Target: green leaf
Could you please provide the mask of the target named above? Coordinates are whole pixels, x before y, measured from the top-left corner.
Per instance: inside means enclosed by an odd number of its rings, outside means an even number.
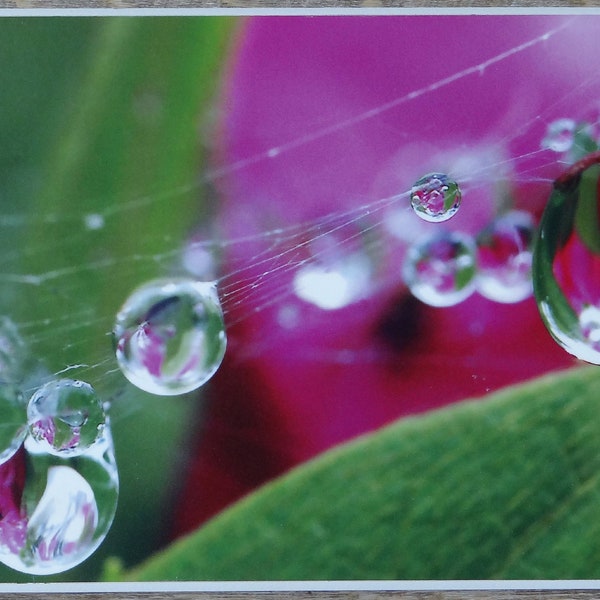
[[[409,418],[329,452],[264,487],[127,575],[134,580],[308,580],[547,578],[598,578],[600,569],[600,369],[588,368],[551,376],[505,390],[481,400],[469,401],[416,418]]]

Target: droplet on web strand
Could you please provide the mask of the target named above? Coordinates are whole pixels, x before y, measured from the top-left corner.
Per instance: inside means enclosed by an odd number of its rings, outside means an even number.
[[[225,353],[226,339],[223,315],[215,284],[185,279],[161,279],[151,281],[134,290],[118,313],[113,333],[116,355],[120,369],[128,380],[141,389],[157,395],[179,395],[196,389],[208,381],[219,367]]]
[[[423,302],[432,306],[441,307],[451,306],[464,300],[476,290],[476,272],[475,243],[471,237],[458,232],[445,232],[413,245],[408,249],[402,272],[404,281],[413,295]]]
[[[46,452],[60,456],[75,456],[84,452],[99,439],[105,426],[106,418],[102,403],[91,386],[85,382],[68,379],[62,379],[49,382],[34,392],[27,406],[27,417],[30,436]]]
[[[410,191],[410,202],[415,213],[425,221],[438,223],[446,221],[456,214],[460,206],[462,196],[458,183],[445,174],[439,173],[431,173],[417,180]]]

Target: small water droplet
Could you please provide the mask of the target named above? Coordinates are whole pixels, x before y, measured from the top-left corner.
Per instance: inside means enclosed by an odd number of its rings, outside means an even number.
[[[48,382],[34,393],[27,406],[27,418],[30,436],[47,452],[61,456],[72,456],[83,453],[100,438],[106,419],[102,404],[94,390],[89,384],[79,381],[67,379],[61,379]]]
[[[461,200],[461,192],[457,183],[446,174],[436,173],[431,173],[416,181],[410,192],[410,199],[411,205],[416,214],[426,221],[439,223],[446,221],[456,214],[460,206]]]
[[[177,395],[197,389],[212,377],[222,361],[226,345],[226,338],[223,316],[215,285],[211,283],[182,279],[160,279],[149,282],[134,291],[118,313],[113,333],[118,364],[129,381],[141,389],[159,395]]]
[[[506,213],[497,218],[477,236],[477,263],[478,267],[477,286],[479,293],[491,300],[504,303],[516,303],[530,296],[533,291],[531,271],[535,225],[531,216],[527,212],[514,210]]]
[[[118,499],[118,478],[109,431],[105,428],[105,435],[87,452],[74,458],[60,458],[41,452],[39,446],[28,437],[25,446],[8,461],[0,466],[0,561],[10,567],[23,573],[45,575],[59,573],[74,567],[91,555],[103,541],[112,523]]]
[[[534,293],[543,320],[554,339],[566,350],[578,358],[591,363],[600,364],[600,221],[598,184],[600,180],[600,153],[596,152],[577,163],[564,175],[555,182],[554,190],[544,212],[534,250],[533,269]]]
[[[560,118],[549,124],[547,128],[546,135],[542,141],[542,147],[546,148],[558,153],[568,152],[572,147],[574,140],[576,127],[576,123],[573,119],[567,118]]]
[[[458,232],[445,232],[410,247],[403,266],[403,277],[412,294],[423,302],[432,306],[442,307],[454,305],[464,300],[475,291],[475,277],[476,273],[475,244],[471,237]]]

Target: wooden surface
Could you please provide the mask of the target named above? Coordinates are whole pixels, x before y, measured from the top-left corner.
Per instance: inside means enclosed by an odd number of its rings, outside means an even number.
[[[32,598],[39,600],[103,600],[107,598],[119,600],[302,600],[545,600],[600,600],[600,581],[597,587],[588,585],[583,589],[563,589],[558,581],[556,589],[548,590],[524,589],[518,590],[410,591],[306,591],[238,592],[164,591],[165,584],[161,584],[161,591],[136,592],[124,591],[87,592],[84,585],[80,590],[58,591],[45,591],[43,586],[33,592],[29,586],[22,591],[12,586],[10,591],[0,589],[0,598]],[[398,8],[507,8],[600,7],[600,0],[505,0],[492,2],[488,0],[431,0],[427,2],[419,0],[93,0],[0,0],[0,9],[71,9],[75,8],[102,9],[256,9],[283,8],[315,9],[334,8],[355,9]]]

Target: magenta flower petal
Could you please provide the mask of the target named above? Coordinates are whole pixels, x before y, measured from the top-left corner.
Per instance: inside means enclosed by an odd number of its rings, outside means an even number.
[[[401,212],[411,185],[428,172],[451,172],[463,190],[462,208],[447,224],[401,224],[400,237],[445,226],[474,235],[494,217],[500,182],[518,207],[539,216],[555,179],[565,167],[556,153],[540,148],[547,126],[555,119],[595,120],[600,83],[596,75],[600,47],[599,20],[533,16],[449,17],[403,17],[255,18],[244,22],[223,93],[223,117],[217,167],[225,174],[220,180],[220,225],[227,239],[246,238],[247,242],[227,245],[224,260],[223,302],[229,324],[229,353],[217,375],[203,429],[179,508],[175,534],[189,530],[253,488],[330,447],[403,416],[422,412],[574,363],[547,334],[532,299],[512,305],[496,304],[477,295],[452,308],[433,309],[412,298],[401,281],[400,272],[406,245],[382,226],[392,211]],[[354,209],[328,226],[348,236],[359,225],[377,237],[374,280],[358,300],[339,310],[323,310],[292,294],[297,262],[307,257],[308,241],[328,228],[310,227]]]

